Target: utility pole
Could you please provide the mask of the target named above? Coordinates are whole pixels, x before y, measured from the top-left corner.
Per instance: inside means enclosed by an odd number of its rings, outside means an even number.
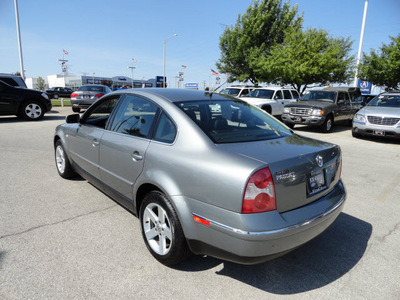
[[[21,75],[24,80],[25,80],[25,72],[23,62],[22,48],[21,39],[20,29],[19,20],[18,5],[17,0],[14,0],[15,8],[16,23],[17,29],[18,42],[19,52],[20,63]]]
[[[356,69],[354,81],[354,87],[357,87],[357,84],[358,70],[360,62],[361,56],[364,33],[366,19],[367,13],[368,4],[368,0],[366,0],[365,3],[364,7],[364,11],[362,23],[361,33],[359,45],[358,54],[356,64]]]

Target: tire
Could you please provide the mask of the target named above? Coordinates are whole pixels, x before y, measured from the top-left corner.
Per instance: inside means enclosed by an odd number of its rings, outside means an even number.
[[[360,138],[363,136],[359,133],[355,132],[354,128],[352,128],[352,136],[355,138]]]
[[[59,175],[65,179],[69,179],[75,176],[76,176],[76,174],[71,165],[68,157],[66,153],[62,144],[61,140],[58,140],[55,145],[55,161],[57,169]]]
[[[43,106],[39,101],[35,100],[30,100],[25,102],[21,104],[19,115],[23,117],[24,119],[32,121],[36,121],[42,119],[44,116],[45,111]]]
[[[285,125],[291,129],[293,129],[295,126],[295,124],[291,123],[284,123]]]
[[[58,99],[59,97],[59,95],[58,94],[54,94],[53,97],[54,99]]]
[[[80,113],[80,108],[78,107],[72,107],[72,111],[78,113]]]
[[[146,195],[140,209],[140,218],[142,234],[144,240],[147,247],[150,252],[158,261],[167,266],[171,266],[179,263],[186,259],[190,255],[190,251],[187,245],[186,241],[177,213],[170,202],[165,195],[158,191],[153,191]]]
[[[272,110],[270,106],[266,105],[262,107],[263,110],[270,114],[271,114]]]
[[[325,121],[322,125],[321,127],[321,131],[324,133],[328,133],[332,132],[334,124],[334,122],[332,116],[327,116],[326,120]]]

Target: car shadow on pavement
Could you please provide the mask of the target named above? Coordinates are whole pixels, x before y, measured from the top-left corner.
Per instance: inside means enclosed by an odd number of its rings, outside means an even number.
[[[294,127],[294,131],[305,132],[310,131],[308,132],[322,133],[319,127],[308,126],[304,125],[297,125]],[[332,130],[332,133],[338,132],[351,131],[352,127],[353,126],[342,124],[344,123],[337,123],[339,124],[335,124]],[[330,134],[328,133],[324,133],[328,135]]]
[[[16,116],[14,116],[0,117],[0,124],[3,123],[31,123],[33,124],[48,121],[61,120],[65,120],[66,117],[62,115],[56,115],[50,114],[53,112],[51,112],[44,115],[43,119],[35,121],[31,121],[23,119]]]
[[[222,263],[224,267],[215,274],[227,276],[267,292],[275,294],[285,295],[301,293],[320,288],[333,282],[347,273],[360,261],[366,251],[369,239],[372,233],[372,225],[342,212],[338,218],[329,229],[317,238],[300,248],[282,257],[257,265],[242,265],[211,258],[198,256],[191,259],[186,263],[181,264],[178,269],[182,271],[198,271],[213,268]]]

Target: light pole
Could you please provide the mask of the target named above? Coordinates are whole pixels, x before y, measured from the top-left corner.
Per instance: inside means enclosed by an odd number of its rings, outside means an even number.
[[[165,59],[166,53],[165,55],[166,49],[165,50],[166,46],[166,42],[170,39],[178,35],[176,34],[175,34],[171,36],[165,40],[164,39],[163,48],[163,88],[165,88],[165,63],[166,57]]]
[[[364,34],[365,25],[367,12],[368,4],[368,0],[366,0],[365,3],[364,7],[364,11],[362,25],[360,39],[359,47],[358,51],[358,55],[356,63],[356,67],[354,83],[354,87],[358,87],[357,86],[358,68],[360,63],[362,47]]]
[[[127,67],[130,69],[131,69],[132,73],[132,88],[134,88],[133,81],[134,83],[134,78],[133,74],[135,67],[131,66]]]
[[[19,20],[18,5],[17,0],[14,0],[15,8],[16,23],[17,29],[18,43],[19,51],[20,63],[21,75],[24,80],[25,80],[25,72],[23,64],[23,58],[22,51],[21,38],[20,31]]]

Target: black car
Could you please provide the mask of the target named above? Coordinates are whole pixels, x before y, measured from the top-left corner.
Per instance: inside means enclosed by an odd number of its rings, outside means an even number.
[[[42,119],[45,113],[51,110],[52,106],[51,102],[48,97],[46,93],[43,92],[16,86],[12,86],[0,80],[0,115],[16,115],[25,119],[34,121]]]
[[[55,98],[53,99],[64,98],[70,98],[72,93],[74,92],[74,90],[70,88],[66,87],[55,87],[45,90],[46,93],[50,99]]]
[[[283,122],[289,127],[292,128],[297,124],[316,126],[320,128],[323,133],[331,132],[335,123],[339,121],[343,121],[350,125],[355,114],[361,107],[361,102],[357,100],[361,94],[359,88],[349,87],[333,87],[320,90],[313,90],[303,96],[299,102],[289,104],[284,106],[282,117]]]
[[[10,85],[10,86],[27,88],[27,87],[22,77],[18,75],[13,74],[1,73],[0,74],[0,80]]]

